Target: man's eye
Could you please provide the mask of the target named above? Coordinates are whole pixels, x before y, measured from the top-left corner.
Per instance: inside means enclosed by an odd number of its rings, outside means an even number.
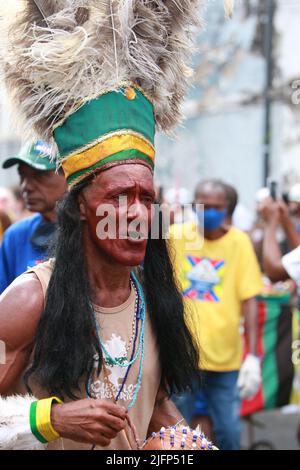
[[[46,175],[45,173],[41,172],[36,172],[34,176],[35,176],[36,179],[41,179],[45,177]]]
[[[154,197],[150,196],[144,196],[143,199],[145,202],[150,203],[154,203]]]
[[[120,194],[114,195],[113,198],[115,200],[117,200],[121,202],[125,200],[126,198],[127,200],[127,196],[126,193],[122,193]]]

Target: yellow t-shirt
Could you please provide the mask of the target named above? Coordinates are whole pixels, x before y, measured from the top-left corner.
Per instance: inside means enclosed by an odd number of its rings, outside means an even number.
[[[170,228],[170,247],[175,269],[186,303],[186,317],[188,325],[200,349],[200,367],[205,370],[216,371],[225,371],[238,370],[241,364],[242,350],[242,339],[240,331],[241,321],[241,302],[259,294],[262,288],[262,278],[259,266],[249,237],[244,232],[232,227],[223,237],[215,241],[203,240],[195,223],[190,222],[182,225],[175,225]]]

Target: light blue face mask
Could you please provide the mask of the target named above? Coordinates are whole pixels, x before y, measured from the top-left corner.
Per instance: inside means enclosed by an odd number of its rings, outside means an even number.
[[[218,229],[222,224],[227,214],[227,210],[226,209],[222,211],[214,209],[215,208],[211,208],[209,209],[205,209],[203,215],[201,214],[200,213],[198,217],[202,227],[204,223],[204,229],[210,231]]]

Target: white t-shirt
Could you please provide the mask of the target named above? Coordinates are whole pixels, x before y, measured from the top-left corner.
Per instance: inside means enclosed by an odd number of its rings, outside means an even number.
[[[300,246],[298,246],[298,247],[289,253],[285,255],[282,259],[282,263],[286,271],[290,277],[291,278],[297,283],[299,289],[300,285]]]

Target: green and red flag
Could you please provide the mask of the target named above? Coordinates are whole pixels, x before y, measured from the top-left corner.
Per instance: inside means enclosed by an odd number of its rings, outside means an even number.
[[[250,400],[244,400],[241,405],[241,416],[246,416],[264,410],[279,408],[290,403],[294,376],[294,366],[292,362],[292,336],[293,310],[289,294],[282,294],[284,295],[263,296],[258,297],[258,353],[262,360],[262,386],[256,395]],[[245,354],[248,352],[245,347]]]

